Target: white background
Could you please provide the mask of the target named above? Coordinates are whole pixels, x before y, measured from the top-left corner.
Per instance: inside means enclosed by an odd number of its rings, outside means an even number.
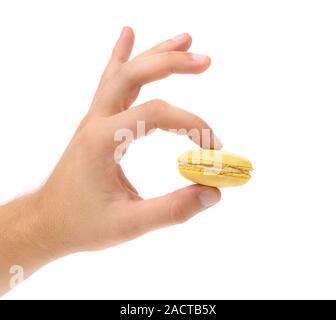
[[[253,179],[245,187],[222,190],[222,201],[216,206],[197,216],[188,223],[149,234],[137,240],[102,252],[77,254],[57,261],[47,266],[5,297],[9,299],[26,298],[219,298],[336,298],[336,207],[335,203],[336,157],[335,145],[336,71],[336,1],[222,1],[129,1],[32,1],[0,1],[0,198],[2,203],[24,192],[37,188],[48,176],[60,157],[78,123],[89,107],[97,82],[122,27],[130,24],[136,31],[135,53],[183,32],[188,32],[194,37],[193,52],[210,54],[213,66],[204,74],[197,76],[175,76],[144,88],[137,103],[158,97],[197,114],[209,122],[223,142],[225,150],[246,156],[253,162],[255,169]],[[187,138],[157,131],[154,135],[134,143],[124,160],[124,166],[129,178],[144,197],[158,196],[188,184],[176,171],[176,158],[182,152],[195,147]]]

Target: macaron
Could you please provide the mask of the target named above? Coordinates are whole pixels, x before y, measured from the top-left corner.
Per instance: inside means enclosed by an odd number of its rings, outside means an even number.
[[[248,182],[251,178],[250,173],[253,169],[251,162],[245,158],[237,155],[219,150],[214,150],[200,149],[186,152],[180,155],[178,159],[178,169],[182,176],[196,183],[208,186],[220,188],[225,187],[239,186]]]

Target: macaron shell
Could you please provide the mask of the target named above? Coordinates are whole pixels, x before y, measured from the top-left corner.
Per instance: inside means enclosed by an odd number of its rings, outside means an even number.
[[[235,174],[237,175],[225,175],[211,174],[197,170],[187,169],[179,166],[179,170],[182,176],[191,181],[195,183],[218,188],[238,186],[242,185],[248,182],[251,176],[241,174],[241,175]]]

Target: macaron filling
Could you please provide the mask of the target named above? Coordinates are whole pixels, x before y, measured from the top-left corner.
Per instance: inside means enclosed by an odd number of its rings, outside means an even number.
[[[233,166],[224,165],[220,167],[214,166],[204,165],[198,164],[180,163],[179,166],[181,169],[198,171],[203,172],[208,174],[223,175],[234,175],[232,176],[239,175],[243,175],[250,176],[250,173],[248,169],[244,168],[232,167]]]

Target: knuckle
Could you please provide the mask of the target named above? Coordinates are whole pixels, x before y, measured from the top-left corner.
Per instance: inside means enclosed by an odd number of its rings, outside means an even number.
[[[193,128],[199,130],[210,130],[210,129],[206,122],[199,116],[195,114],[188,111],[185,111],[188,116],[189,119],[191,124],[192,124]]]
[[[188,115],[191,121],[196,124],[200,124],[204,122],[199,116],[191,112],[187,111],[185,111],[186,113],[186,115]]]
[[[109,81],[111,77],[111,75],[106,72],[104,72],[101,77],[100,83],[103,85]]]
[[[193,113],[190,113],[194,120],[197,122],[201,123],[205,123],[203,119],[199,116]]]
[[[172,199],[170,203],[169,212],[170,217],[173,224],[182,224],[188,221],[190,217],[189,216],[183,208],[180,203],[181,202]]]
[[[165,68],[167,72],[172,73],[176,72],[175,71],[176,63],[176,53],[172,52],[167,52],[163,54],[162,54],[161,58],[161,62],[164,67]]]
[[[154,99],[150,101],[149,104],[150,105],[153,107],[158,108],[158,107],[167,108],[165,107],[169,104],[168,103],[161,99]]]
[[[150,101],[146,107],[146,111],[148,114],[150,118],[155,119],[157,118],[157,116],[168,111],[166,110],[169,108],[169,104],[166,102],[160,99],[154,99]]]
[[[94,120],[87,123],[83,129],[80,132],[78,139],[79,144],[83,145],[81,146],[92,147],[97,146],[97,142],[101,140],[100,137],[102,132],[102,127],[99,122]]]

